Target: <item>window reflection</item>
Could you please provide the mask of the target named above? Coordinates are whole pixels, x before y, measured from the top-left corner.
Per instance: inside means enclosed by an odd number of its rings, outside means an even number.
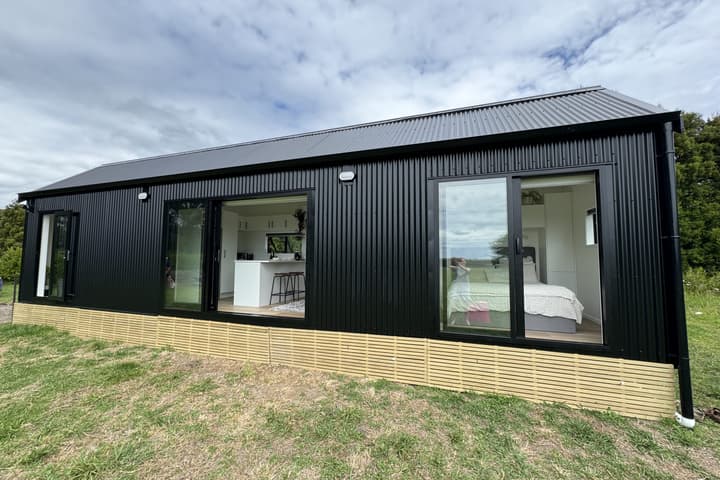
[[[200,310],[203,279],[202,270],[204,238],[205,206],[204,202],[178,202],[170,204],[167,210],[167,236],[166,253],[164,269],[165,307],[192,310]]]
[[[505,178],[449,182],[439,184],[439,233],[441,296],[441,330],[464,333],[481,334],[508,335],[510,330],[509,268],[507,258],[508,233],[507,228],[507,186]]]

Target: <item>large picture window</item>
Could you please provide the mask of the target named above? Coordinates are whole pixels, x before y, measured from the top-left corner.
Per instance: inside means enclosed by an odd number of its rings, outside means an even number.
[[[510,279],[507,257],[508,241],[507,182],[505,178],[443,182],[438,185],[439,216],[440,292],[441,297],[440,326],[442,331],[476,334],[509,335],[511,322]]]
[[[205,240],[205,223],[206,211],[205,202],[199,201],[170,202],[166,209],[166,239],[164,265],[164,307],[171,308],[200,311],[202,306],[203,280],[203,256]]]

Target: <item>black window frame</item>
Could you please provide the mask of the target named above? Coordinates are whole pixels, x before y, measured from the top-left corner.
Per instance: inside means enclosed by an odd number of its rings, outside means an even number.
[[[35,246],[35,262],[33,274],[33,293],[32,297],[35,302],[43,304],[63,304],[70,303],[77,293],[76,286],[77,259],[80,218],[79,212],[65,209],[50,209],[38,211],[38,225]],[[41,296],[37,296],[38,281],[40,262],[40,252],[42,241],[42,226],[43,220],[46,215],[61,216],[68,216],[68,230],[66,233],[67,256],[64,260],[65,264],[64,281],[64,291],[62,297],[46,295]]]
[[[314,187],[266,192],[258,192],[229,195],[218,195],[206,197],[195,197],[163,200],[163,209],[160,266],[156,284],[158,289],[157,300],[157,311],[161,314],[165,314],[183,318],[202,319],[230,323],[271,327],[296,327],[306,328],[312,324],[313,305],[316,298],[313,293],[315,246],[315,216],[317,197]],[[306,226],[304,230],[305,240],[305,314],[303,318],[218,311],[209,282],[217,282],[216,274],[220,274],[216,264],[218,257],[216,253],[221,221],[220,206],[224,201],[306,195]],[[169,204],[182,201],[205,202],[205,213],[203,273],[204,277],[202,297],[202,307],[199,311],[176,309],[164,306],[164,290],[163,283],[165,279],[164,268],[167,240],[167,209]]]
[[[158,282],[159,290],[159,311],[171,313],[175,315],[182,312],[198,314],[207,311],[207,260],[209,252],[209,227],[210,203],[207,199],[201,198],[189,198],[185,199],[175,199],[165,200],[163,204],[162,215],[162,239]],[[183,203],[184,202],[190,202],[201,204],[204,210],[203,233],[202,231],[201,272],[202,276],[201,283],[200,308],[196,310],[179,308],[171,306],[166,306],[165,301],[166,293],[165,289],[166,275],[166,263],[167,249],[169,234],[169,220],[168,215],[171,205]]]
[[[430,298],[432,329],[436,339],[495,345],[516,346],[574,353],[603,354],[620,352],[615,346],[620,344],[620,329],[616,324],[618,317],[616,307],[619,296],[615,288],[618,268],[616,263],[614,214],[612,214],[615,195],[614,176],[614,167],[608,163],[583,167],[543,169],[528,171],[518,171],[472,175],[437,176],[428,179],[428,227],[427,231],[428,253],[428,283],[431,294]],[[525,337],[524,320],[524,308],[522,294],[522,265],[517,259],[517,254],[509,257],[510,283],[511,325],[509,336],[460,333],[441,329],[440,304],[440,290],[439,221],[439,183],[494,178],[506,178],[508,201],[508,251],[515,251],[515,240],[518,236],[522,248],[521,187],[521,178],[595,172],[596,184],[601,294],[603,343],[590,343]]]
[[[434,232],[434,244],[429,246],[429,260],[428,265],[436,271],[437,281],[430,288],[434,292],[435,303],[433,307],[436,319],[435,333],[440,337],[456,338],[466,336],[487,339],[514,339],[518,328],[523,329],[524,334],[524,319],[517,318],[516,311],[522,311],[522,297],[518,296],[514,283],[514,278],[517,273],[517,260],[515,255],[508,255],[509,267],[509,301],[511,306],[509,328],[508,333],[496,334],[470,333],[455,332],[441,329],[440,308],[441,302],[440,298],[441,284],[441,260],[438,253],[440,244],[439,235],[440,210],[439,205],[439,188],[440,184],[478,180],[504,179],[506,191],[507,225],[507,232],[508,242],[506,246],[511,253],[514,242],[514,231],[512,227],[515,223],[516,212],[512,202],[513,184],[513,179],[511,175],[501,174],[487,174],[489,175],[457,176],[434,179],[430,189],[434,198],[430,211],[435,210],[435,218],[430,220],[429,226]],[[518,310],[518,301],[520,302]]]
[[[269,245],[271,238],[278,237],[284,237],[284,251],[273,251],[272,253],[277,254],[297,253],[289,250],[290,242],[290,237],[300,238],[304,238],[306,234],[296,232],[292,233],[282,232],[272,233],[266,233],[266,245]],[[270,251],[266,253],[271,253]]]

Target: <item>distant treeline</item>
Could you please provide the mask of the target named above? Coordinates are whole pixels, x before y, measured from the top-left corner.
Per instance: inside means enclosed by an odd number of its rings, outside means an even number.
[[[686,267],[702,268],[709,273],[720,273],[720,115],[706,120],[696,113],[683,113],[684,133],[675,135],[677,166],[677,182],[679,218],[683,261]]]

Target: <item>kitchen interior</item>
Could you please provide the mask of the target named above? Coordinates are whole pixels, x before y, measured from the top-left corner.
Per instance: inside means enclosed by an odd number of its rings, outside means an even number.
[[[305,263],[307,243],[307,195],[294,195],[290,196],[245,199],[222,202],[221,230],[220,293],[218,301],[218,311],[233,313],[303,318],[305,309]]]

